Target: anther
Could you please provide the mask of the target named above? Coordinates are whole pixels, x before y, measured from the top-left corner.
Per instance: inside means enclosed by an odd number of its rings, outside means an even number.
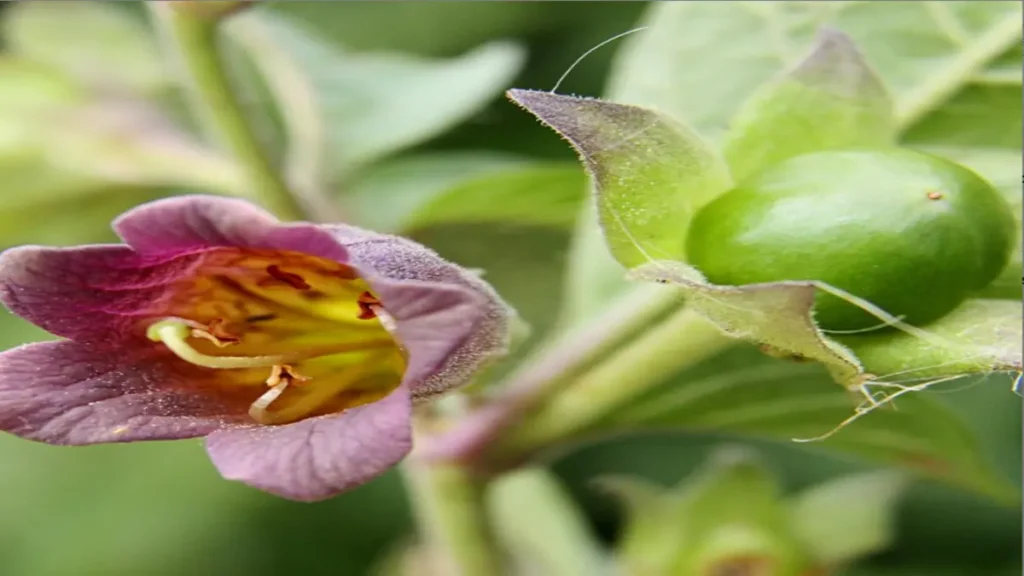
[[[393,317],[385,310],[380,300],[368,292],[363,292],[359,297],[357,301],[360,309],[359,319],[367,320],[377,318],[383,328],[387,331],[397,340],[397,323]]]
[[[298,374],[291,365],[285,364],[280,364],[272,366],[270,375],[265,382],[269,386],[275,386],[282,381],[287,381],[291,384],[297,385],[311,380],[311,378]]]
[[[297,274],[281,270],[279,266],[275,265],[270,265],[266,267],[266,271],[273,279],[284,283],[298,290],[310,290],[311,286],[307,283],[303,277]]]
[[[251,405],[248,413],[255,421],[261,424],[270,424],[272,420],[267,413],[269,406],[280,397],[287,387],[293,385],[297,386],[311,378],[297,374],[291,366],[286,364],[272,365],[271,373],[265,382],[270,388],[255,401]]]
[[[217,347],[222,348],[239,343],[241,339],[237,336],[227,330],[224,326],[226,322],[223,318],[218,318],[209,323],[209,325],[201,328],[193,327],[190,334],[193,337],[205,339],[211,342]]]
[[[358,315],[358,319],[367,320],[377,317],[377,310],[381,308],[382,306],[380,301],[368,291],[364,291],[358,298],[357,302],[360,309],[360,314]]]

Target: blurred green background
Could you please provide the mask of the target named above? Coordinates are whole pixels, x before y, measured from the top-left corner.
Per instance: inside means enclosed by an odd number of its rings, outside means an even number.
[[[406,232],[463,265],[480,268],[532,325],[536,342],[554,325],[572,228],[583,188],[583,177],[568,146],[499,96],[508,87],[550,89],[576,57],[602,41],[637,25],[648,6],[645,2],[277,2],[259,10],[317,35],[319,40],[295,47],[329,86],[333,78],[359,93],[335,107],[339,119],[367,113],[357,106],[380,103],[368,125],[340,124],[336,159],[327,151],[332,191],[340,197],[347,218],[372,227]],[[218,478],[199,441],[78,448],[50,447],[0,435],[0,576],[139,576],[227,574],[274,575],[365,574],[412,531],[409,506],[394,472],[341,497],[318,504],[294,504]],[[107,5],[118,17],[68,17],[69,4],[27,15],[6,1],[0,14],[4,52],[0,70],[0,240],[4,247],[27,243],[69,244],[110,240],[109,219],[132,204],[201,186],[178,173],[183,162],[213,161],[204,151],[150,142],[151,131],[89,123],[78,125],[80,140],[68,145],[54,120],[67,109],[47,102],[81,97],[129,116],[127,104],[108,95],[130,95],[179,125],[183,139],[193,140],[195,131],[147,42],[145,11],[130,1]],[[865,575],[1007,575],[1020,573],[1021,538],[1020,511],[950,487],[916,482],[900,507],[897,544],[859,569]],[[621,518],[613,501],[592,487],[593,478],[612,473],[639,475],[669,485],[688,474],[725,436],[670,432],[603,440],[573,449],[551,462],[604,538],[614,538]],[[1014,187],[1020,166],[1020,46],[993,60],[989,75],[949,95],[949,103],[910,128],[907,140],[937,146],[967,146],[1018,158],[1008,181]],[[996,469],[1019,487],[1021,479],[1021,414],[1019,398],[1009,394],[1009,378],[992,375],[935,395],[963,415]],[[820,449],[780,442],[740,439],[760,448],[789,490],[867,466]],[[259,78],[252,61],[232,60],[255,120],[268,142],[280,142],[288,120],[268,106],[277,76]],[[595,96],[603,94],[618,42],[589,55],[562,83],[559,92]],[[37,329],[4,315],[0,343],[5,348],[44,337]],[[794,14],[827,8],[792,7],[792,3],[777,3],[783,34],[796,44],[808,35]],[[504,216],[483,217],[464,201],[483,190],[508,202]],[[54,87],[26,72],[28,61],[50,65],[70,87]],[[985,15],[956,5],[951,11],[967,34],[985,26]],[[896,18],[862,25],[888,34],[910,25]],[[718,54],[742,47],[739,38],[718,38],[720,44],[697,48]],[[544,203],[514,205],[518,193],[547,189]],[[930,48],[928,30],[908,29],[910,46]],[[474,57],[465,54],[498,40],[514,43]],[[363,56],[380,52],[399,54],[398,60]],[[420,130],[390,130],[403,122]]]

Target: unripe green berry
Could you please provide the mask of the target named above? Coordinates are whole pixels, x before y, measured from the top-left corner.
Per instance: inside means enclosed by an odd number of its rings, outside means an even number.
[[[944,159],[903,148],[873,151],[822,152],[795,157],[750,178],[704,207],[693,220],[687,239],[687,259],[715,284],[738,285],[787,280],[819,280],[858,296],[913,324],[923,324],[941,317],[960,304],[970,292],[985,287],[1001,272],[1010,255],[1015,225],[1009,205],[989,183],[966,168]],[[815,318],[824,329],[855,330],[878,325],[881,321],[837,297],[819,292],[815,305]]]

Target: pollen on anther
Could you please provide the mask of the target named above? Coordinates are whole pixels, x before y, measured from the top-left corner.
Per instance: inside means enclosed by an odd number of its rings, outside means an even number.
[[[225,326],[226,322],[223,318],[219,318],[212,321],[206,326],[201,328],[197,327],[193,327],[190,334],[193,337],[205,339],[211,342],[216,346],[221,348],[240,343],[241,338],[227,330]]]
[[[377,317],[375,307],[380,307],[381,303],[377,298],[368,292],[363,292],[358,298],[357,302],[360,309],[360,313],[357,319],[366,320],[372,319]]]
[[[286,382],[292,385],[299,385],[312,379],[297,373],[291,365],[286,364],[272,365],[271,373],[265,382],[268,386],[273,387],[282,382]]]

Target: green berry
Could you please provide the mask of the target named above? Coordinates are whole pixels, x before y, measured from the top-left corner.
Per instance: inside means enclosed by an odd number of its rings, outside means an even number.
[[[705,206],[693,220],[687,239],[687,260],[715,284],[737,285],[788,280],[820,280],[867,300],[910,323],[923,324],[943,316],[961,303],[970,292],[985,287],[1001,272],[1010,255],[1015,225],[1009,205],[991,185],[968,169],[947,160],[907,149],[870,151],[821,152],[795,157],[752,177]],[[815,318],[824,329],[853,330],[879,325],[880,320],[835,296],[819,293],[815,305]]]

